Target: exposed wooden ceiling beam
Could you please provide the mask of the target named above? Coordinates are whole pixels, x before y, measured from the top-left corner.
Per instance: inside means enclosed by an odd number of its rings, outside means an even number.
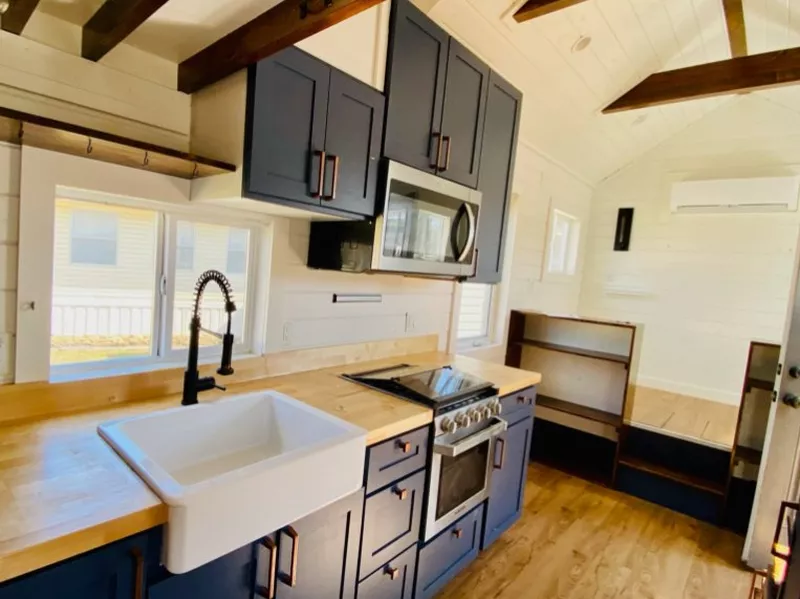
[[[27,23],[38,4],[40,0],[10,0],[10,4],[6,11],[0,17],[0,28],[5,31],[18,35],[22,33]]]
[[[82,57],[96,62],[120,43],[162,6],[168,1],[166,0],[106,0],[83,27],[82,48]]]
[[[587,0],[528,0],[514,15],[514,19],[518,22],[523,22],[551,13],[576,5]]]
[[[283,0],[281,3],[179,64],[178,81],[179,90],[186,93],[193,93],[241,69],[382,2],[383,0]]]
[[[744,14],[743,4],[742,0],[723,0],[723,4],[732,58],[740,57],[748,55],[747,41]]]
[[[603,110],[603,113],[611,113],[702,98],[790,85],[800,83],[800,48],[784,50],[736,58],[653,74]]]

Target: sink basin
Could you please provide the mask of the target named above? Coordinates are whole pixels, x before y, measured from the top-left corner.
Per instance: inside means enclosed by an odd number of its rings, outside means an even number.
[[[177,574],[186,572],[251,542],[324,507],[362,487],[366,446],[366,431],[278,392],[265,391],[228,398],[215,402],[183,407],[101,424],[97,431],[169,507],[169,520],[166,529],[164,562],[168,570]]]

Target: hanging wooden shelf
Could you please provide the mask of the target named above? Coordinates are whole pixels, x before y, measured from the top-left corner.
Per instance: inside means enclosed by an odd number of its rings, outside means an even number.
[[[237,171],[235,165],[151,144],[80,126],[0,107],[0,140],[59,152],[186,179],[205,177]]]

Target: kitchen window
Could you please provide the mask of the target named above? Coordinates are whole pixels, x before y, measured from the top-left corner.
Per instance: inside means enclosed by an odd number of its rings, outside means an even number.
[[[207,222],[168,211],[126,204],[102,203],[71,199],[57,199],[55,209],[54,259],[50,344],[51,375],[77,376],[86,371],[107,370],[130,371],[144,369],[154,364],[179,362],[186,359],[195,283],[202,271],[213,269],[221,270],[231,281],[237,310],[234,314],[232,331],[236,339],[236,353],[248,353],[252,344],[250,324],[253,289],[253,255],[259,229],[240,223]],[[204,329],[224,334],[226,319],[222,295],[211,288],[204,298],[201,315]],[[211,333],[201,334],[201,356],[210,358],[220,352],[221,340]],[[75,261],[76,231],[80,240],[88,240],[76,252],[81,261]]]
[[[489,341],[491,334],[491,319],[494,289],[493,285],[474,283],[465,283],[460,286],[461,290],[457,329],[457,337],[459,345],[474,346],[486,345]]]
[[[557,209],[552,209],[551,226],[548,246],[547,269],[547,274],[572,276],[576,273],[580,233],[580,222],[576,217]]]

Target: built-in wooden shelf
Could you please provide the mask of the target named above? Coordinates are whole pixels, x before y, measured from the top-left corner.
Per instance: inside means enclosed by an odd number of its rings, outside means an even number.
[[[580,356],[600,360],[609,361],[627,365],[631,362],[629,356],[604,352],[578,347],[557,344],[535,340],[523,339],[515,342],[521,345],[535,347],[547,350]]]
[[[767,380],[754,377],[747,377],[746,384],[749,389],[753,388],[768,391],[773,391],[774,387],[774,380]]]
[[[620,415],[607,412],[545,395],[537,394],[537,405],[590,420],[617,427],[622,426],[622,416]]]
[[[644,472],[668,479],[693,488],[720,496],[724,496],[726,492],[725,484],[712,481],[702,478],[677,471],[633,457],[622,454],[619,457],[619,464]]]
[[[757,449],[741,445],[737,445],[735,449],[735,458],[755,465],[760,465],[763,452]]]
[[[0,107],[0,141],[26,145],[134,168],[186,179],[193,179],[237,171],[235,165],[140,141],[68,123]]]

